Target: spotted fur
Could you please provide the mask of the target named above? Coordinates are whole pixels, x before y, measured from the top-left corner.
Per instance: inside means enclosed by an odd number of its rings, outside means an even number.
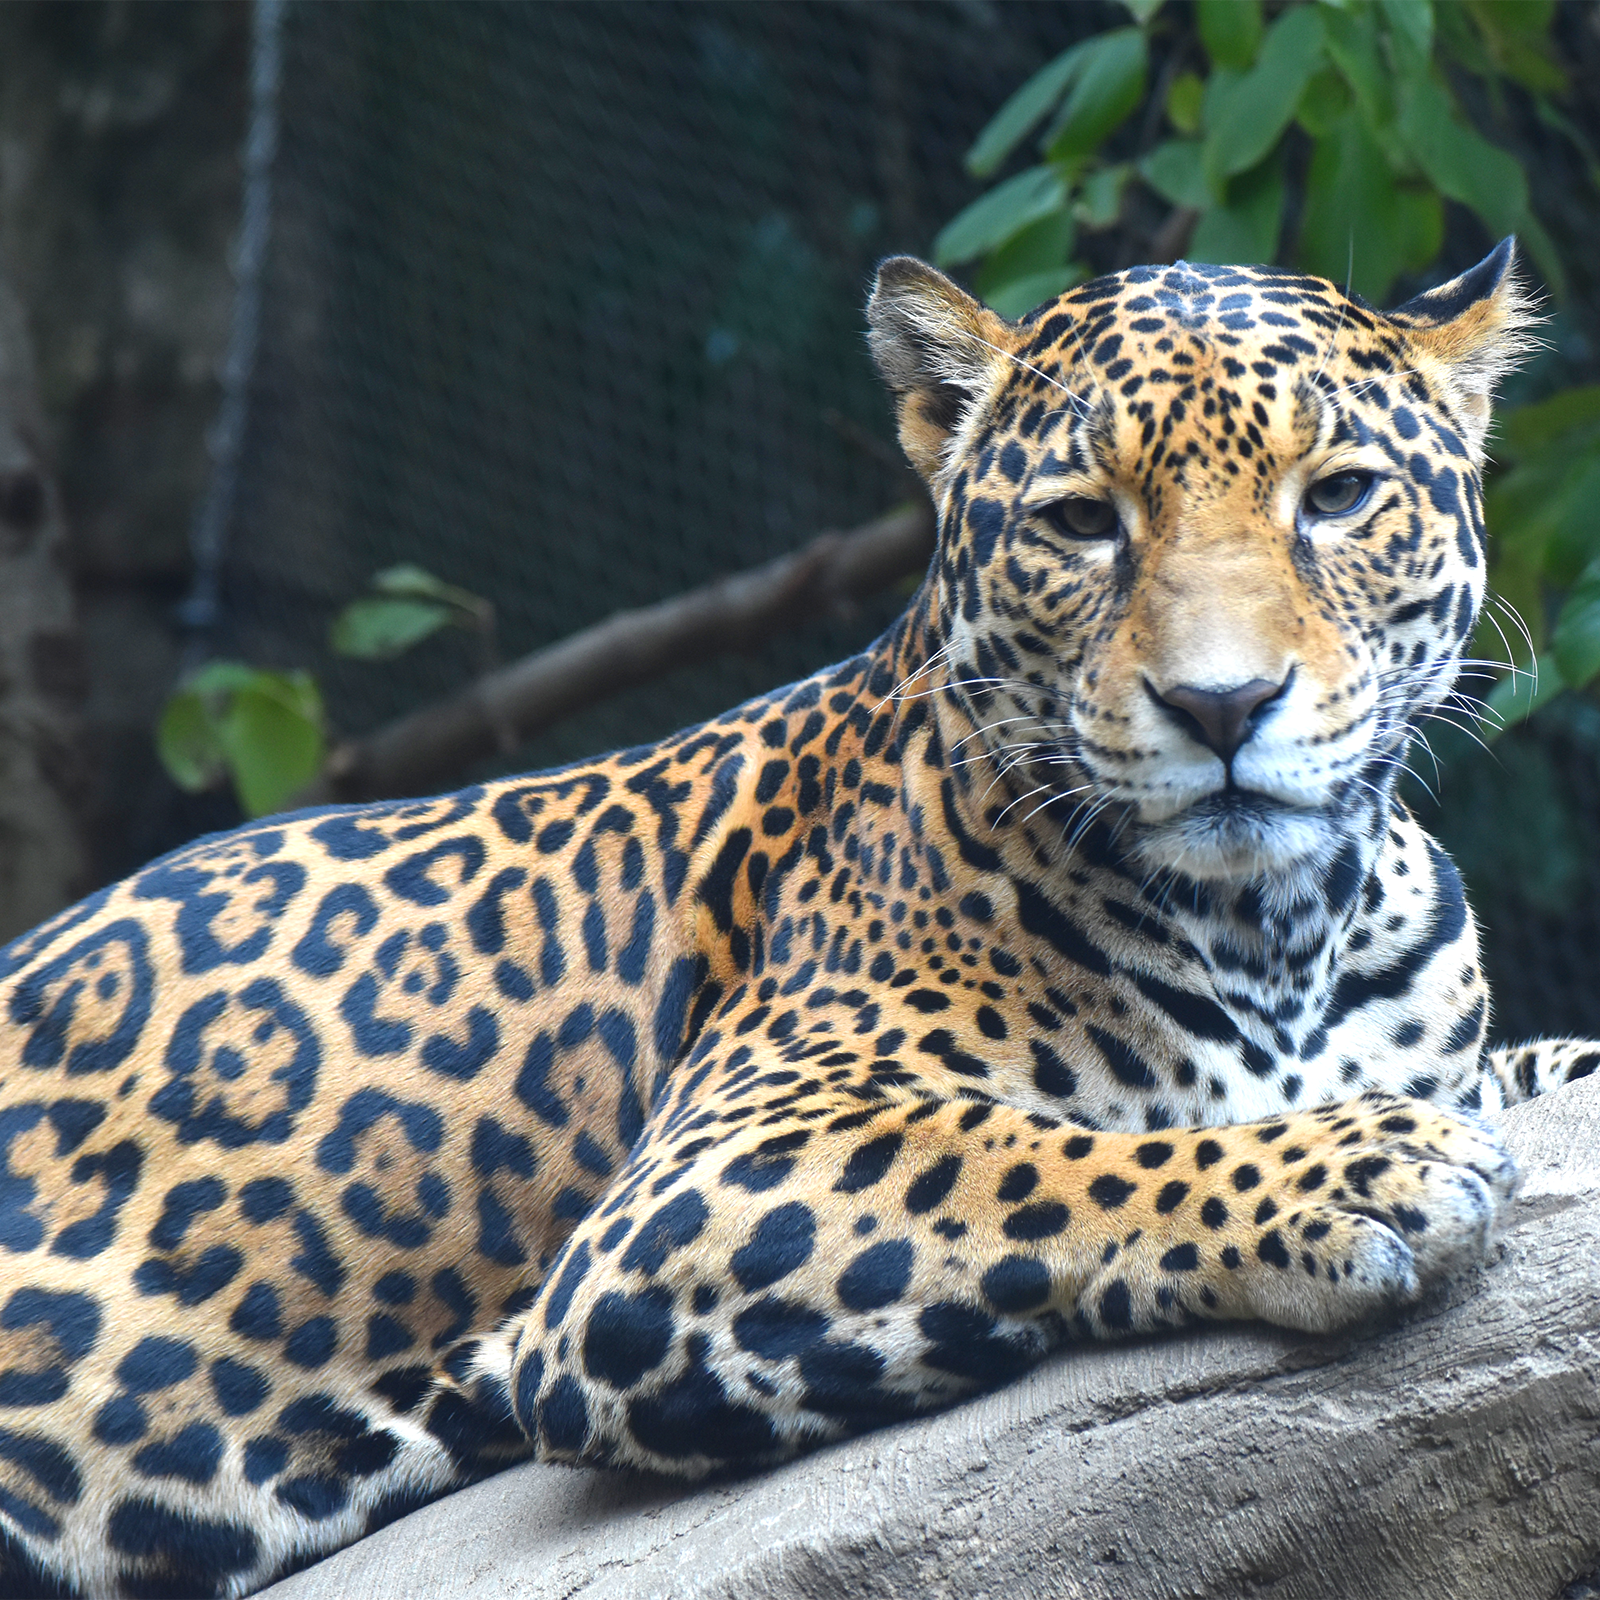
[[[1412,1300],[1423,1285],[1480,1258],[1515,1176],[1480,1114],[1593,1069],[1600,1047],[1561,1042],[1486,1054],[1488,999],[1458,875],[1395,797],[1395,774],[1418,722],[1446,693],[1484,592],[1479,480],[1490,391],[1526,320],[1505,246],[1470,274],[1386,316],[1322,281],[1263,268],[1147,267],[1085,285],[1012,326],[915,261],[886,262],[869,310],[875,356],[897,400],[903,442],[940,508],[939,554],[908,614],[866,654],[652,747],[425,801],[303,812],[198,842],[59,916],[0,957],[0,1587],[9,1593],[241,1594],[418,1504],[526,1454],[690,1474],[758,1464],[1006,1381],[1061,1344],[1235,1317],[1327,1331]]]

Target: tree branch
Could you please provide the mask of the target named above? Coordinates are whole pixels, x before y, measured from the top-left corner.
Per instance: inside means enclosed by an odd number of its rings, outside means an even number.
[[[508,752],[543,729],[630,686],[650,681],[680,667],[755,646],[771,634],[833,611],[925,568],[933,547],[933,510],[924,500],[844,534],[824,533],[796,552],[647,607],[617,612],[602,622],[480,678],[460,693],[415,711],[331,751],[320,781],[299,798],[304,804],[418,794],[448,781],[473,761],[499,750]]]

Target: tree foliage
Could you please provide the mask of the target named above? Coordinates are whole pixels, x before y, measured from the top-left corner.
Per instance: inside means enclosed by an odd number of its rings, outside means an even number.
[[[1399,275],[1428,268],[1442,248],[1445,202],[1458,202],[1479,217],[1493,238],[1517,232],[1553,288],[1563,282],[1559,257],[1529,206],[1527,184],[1517,160],[1476,129],[1451,88],[1452,75],[1520,85],[1550,118],[1566,82],[1549,49],[1550,0],[1469,0],[1435,8],[1429,0],[1297,0],[1267,19],[1261,0],[1196,0],[1197,61],[1150,83],[1152,46],[1176,31],[1165,6],[1145,0],[1129,7],[1137,22],[1083,41],[1041,69],[1006,100],[966,157],[972,175],[991,178],[1036,134],[1037,161],[980,196],[940,233],[933,250],[941,266],[981,260],[978,290],[1002,314],[1017,315],[1087,273],[1073,253],[1078,233],[1115,224],[1124,187],[1136,183],[1195,216],[1186,256],[1195,261],[1283,261],[1351,285],[1370,300],[1382,301]],[[1151,134],[1132,150],[1113,137],[1142,109]]]

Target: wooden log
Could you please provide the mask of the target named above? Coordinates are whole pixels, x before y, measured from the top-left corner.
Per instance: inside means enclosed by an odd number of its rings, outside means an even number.
[[[1504,1116],[1525,1182],[1498,1259],[1389,1327],[1331,1340],[1248,1327],[1066,1352],[1010,1387],[939,1416],[874,1433],[742,1482],[699,1486],[526,1464],[426,1508],[265,1592],[275,1600],[556,1600],[639,1600],[688,1596],[749,1600],[1029,1597],[1106,1600],[1551,1600],[1600,1556],[1600,1079],[1591,1079]]]
[[[845,534],[825,533],[796,552],[650,606],[620,611],[598,624],[486,675],[455,695],[413,712],[332,750],[317,785],[298,798],[301,804],[407,796],[450,783],[471,763],[499,749],[507,752],[553,723],[626,688],[721,654],[751,648],[771,634],[847,605],[925,568],[933,547],[933,513],[925,500]]]

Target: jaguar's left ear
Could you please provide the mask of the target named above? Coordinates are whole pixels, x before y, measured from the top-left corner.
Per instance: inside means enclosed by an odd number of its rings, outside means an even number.
[[[1431,355],[1456,400],[1469,433],[1469,444],[1474,456],[1481,458],[1495,385],[1538,345],[1531,331],[1539,319],[1531,296],[1516,274],[1516,241],[1508,236],[1477,266],[1386,314],[1389,320],[1405,328],[1409,343],[1422,354]]]

